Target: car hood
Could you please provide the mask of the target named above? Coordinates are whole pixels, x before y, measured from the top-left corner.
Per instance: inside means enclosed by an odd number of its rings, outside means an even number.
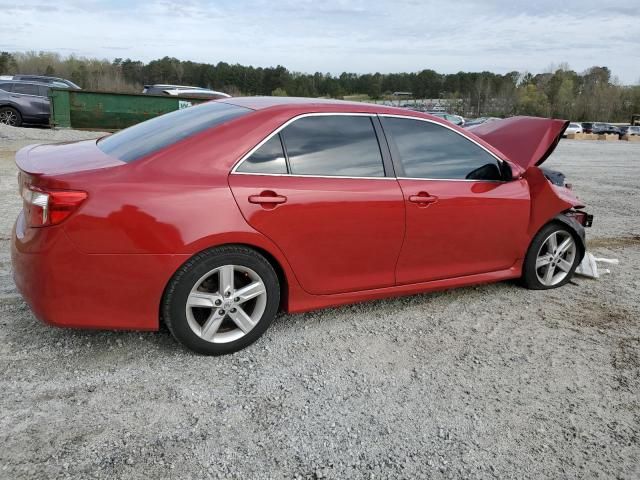
[[[555,149],[560,139],[570,122],[565,120],[520,116],[485,123],[473,128],[471,132],[500,151],[511,161],[526,170],[532,166],[539,166],[548,158]]]

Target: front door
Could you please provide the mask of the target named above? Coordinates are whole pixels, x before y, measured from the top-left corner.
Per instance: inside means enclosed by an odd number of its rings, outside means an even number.
[[[503,180],[504,168],[495,156],[454,130],[433,122],[401,117],[382,117],[382,123],[390,145],[406,206],[406,236],[398,262],[396,276],[399,284],[409,284],[496,271],[510,268],[522,254],[521,247],[526,240],[530,205],[528,185],[525,180]]]
[[[302,287],[311,294],[328,294],[387,287],[395,284],[395,267],[403,240],[405,207],[402,192],[397,181],[385,167],[376,132],[376,118],[366,115],[309,115],[298,118],[280,132],[273,135],[239,164],[229,178],[233,194],[247,222],[274,242],[285,255]]]

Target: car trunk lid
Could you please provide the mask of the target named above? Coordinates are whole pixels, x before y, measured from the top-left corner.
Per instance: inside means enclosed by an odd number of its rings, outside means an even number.
[[[485,123],[472,129],[471,132],[500,151],[510,160],[526,170],[532,166],[539,166],[550,156],[555,149],[560,139],[570,122],[564,120],[522,116],[519,116]]]
[[[28,174],[35,176],[54,176],[125,165],[126,163],[102,152],[96,145],[96,139],[86,141],[39,145],[32,145],[19,150],[16,155],[16,163],[19,169]]]

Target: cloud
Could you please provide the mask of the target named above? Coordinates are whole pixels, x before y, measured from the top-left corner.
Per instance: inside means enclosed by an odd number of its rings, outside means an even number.
[[[367,72],[417,71],[426,68],[444,72],[489,70],[504,73],[512,70],[543,71],[551,64],[566,61],[576,70],[583,70],[593,65],[606,65],[627,84],[640,81],[640,54],[629,36],[640,23],[640,9],[605,0],[538,0],[534,2],[516,2],[512,0],[458,1],[414,0],[384,1],[303,0],[265,1],[150,0],[135,2],[128,0],[68,0],[52,4],[39,1],[11,2],[0,0],[0,10],[14,18],[10,38],[0,38],[0,45],[10,45],[12,50],[66,50],[80,55],[111,58],[125,56],[146,61],[167,55],[197,61],[238,63],[265,66],[280,64],[297,71],[338,73],[344,71]]]

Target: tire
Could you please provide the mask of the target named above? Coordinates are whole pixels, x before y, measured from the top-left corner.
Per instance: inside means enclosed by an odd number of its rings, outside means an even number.
[[[269,327],[278,311],[280,300],[280,287],[278,277],[271,264],[261,255],[250,248],[239,246],[225,246],[211,249],[195,255],[175,273],[165,290],[161,310],[163,318],[172,335],[187,348],[204,355],[220,355],[235,352],[244,348],[256,341]]]
[[[10,107],[0,107],[0,124],[11,125],[9,126],[20,127],[22,124],[22,116],[20,112],[14,108]]]
[[[555,222],[546,225],[538,232],[531,243],[525,258],[523,269],[522,283],[527,288],[537,290],[544,290],[563,286],[571,280],[581,258],[579,246],[574,233],[565,225]],[[555,238],[555,242],[551,239]]]

